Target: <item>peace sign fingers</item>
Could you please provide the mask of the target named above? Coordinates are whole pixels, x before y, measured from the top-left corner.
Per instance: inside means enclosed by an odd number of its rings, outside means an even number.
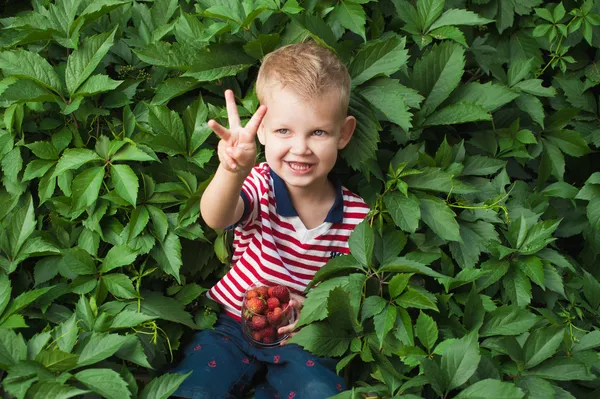
[[[241,127],[241,123],[237,108],[233,91],[228,89],[225,92],[226,107],[228,116],[229,126],[230,130],[236,130]]]

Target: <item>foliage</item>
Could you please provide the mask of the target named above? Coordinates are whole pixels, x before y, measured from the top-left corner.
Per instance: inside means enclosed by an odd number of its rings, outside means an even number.
[[[206,121],[227,119],[222,94],[226,87],[235,91],[241,117],[248,118],[259,106],[253,87],[261,57],[277,47],[310,38],[334,50],[347,64],[354,84],[349,113],[358,117],[357,129],[337,168],[346,185],[363,196],[373,210],[350,238],[351,254],[332,259],[313,279],[300,320],[303,329],[292,340],[318,355],[339,357],[338,372],[343,372],[353,388],[335,397],[428,398],[596,398],[600,392],[599,333],[600,273],[595,267],[600,253],[600,176],[595,152],[600,143],[597,60],[600,35],[600,4],[596,1],[550,3],[539,0],[381,0],[299,1],[261,0],[33,0],[29,10],[13,10],[7,1],[0,36],[0,168],[0,365],[3,391],[16,398],[67,398],[77,396],[167,398],[187,376],[163,373],[193,331],[213,326],[218,307],[201,295],[227,270],[228,234],[206,228],[199,216],[198,202],[217,165],[215,141]]]

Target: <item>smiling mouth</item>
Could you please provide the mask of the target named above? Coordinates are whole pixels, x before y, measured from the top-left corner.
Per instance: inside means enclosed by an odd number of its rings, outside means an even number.
[[[313,165],[314,164],[295,162],[286,162],[292,170],[299,171],[308,171]]]

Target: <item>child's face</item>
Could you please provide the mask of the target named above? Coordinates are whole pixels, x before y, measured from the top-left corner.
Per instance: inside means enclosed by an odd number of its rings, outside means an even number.
[[[342,115],[339,97],[336,92],[331,91],[307,101],[298,96],[292,89],[275,86],[269,90],[265,100],[268,109],[259,129],[258,136],[260,141],[265,147],[265,157],[270,166],[288,185],[293,187],[322,189],[328,174],[334,166],[337,158],[338,151],[344,148],[349,141],[356,125],[355,117]]]

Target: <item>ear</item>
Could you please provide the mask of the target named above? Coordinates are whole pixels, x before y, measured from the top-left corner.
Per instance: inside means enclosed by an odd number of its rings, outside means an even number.
[[[345,119],[340,132],[340,138],[338,142],[338,151],[346,147],[353,135],[354,131],[356,127],[356,118],[353,116],[347,116]]]
[[[265,131],[264,122],[261,122],[258,129],[257,134],[259,141],[263,147],[265,144]]]

